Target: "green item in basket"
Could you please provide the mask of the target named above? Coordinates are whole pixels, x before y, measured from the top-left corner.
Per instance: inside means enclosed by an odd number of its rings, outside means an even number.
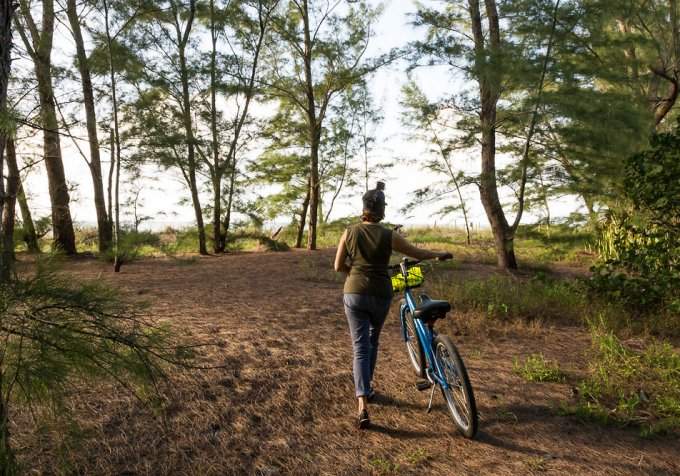
[[[392,285],[393,291],[398,292],[404,290],[408,286],[409,288],[416,287],[420,285],[424,282],[424,278],[423,273],[421,268],[416,266],[408,270],[407,283],[405,282],[403,274],[401,272],[397,274],[391,278]]]

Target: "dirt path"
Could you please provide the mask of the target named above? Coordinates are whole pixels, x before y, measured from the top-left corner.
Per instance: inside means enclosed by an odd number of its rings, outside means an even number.
[[[589,337],[581,330],[571,328],[541,329],[530,335],[509,335],[492,339],[454,336],[468,367],[481,414],[480,433],[477,441],[468,441],[454,433],[439,394],[433,412],[426,415],[427,395],[414,389],[414,378],[400,337],[395,305],[384,331],[376,378],[380,400],[372,409],[373,430],[362,432],[355,431],[350,344],[341,303],[341,284],[330,270],[332,252],[301,252],[248,254],[201,258],[194,262],[150,260],[124,267],[121,275],[115,275],[96,260],[70,263],[66,271],[84,279],[102,279],[150,302],[152,313],[167,320],[188,337],[217,344],[201,353],[201,363],[228,365],[224,370],[173,372],[166,420],[154,417],[150,410],[114,388],[97,388],[75,400],[85,430],[78,456],[63,464],[84,474],[368,474],[375,473],[468,475],[562,474],[579,475],[680,474],[680,442],[667,439],[642,440],[635,430],[604,428],[558,415],[558,404],[568,398],[569,384],[528,384],[512,372],[512,358],[538,351],[566,363],[566,370],[578,372]],[[52,457],[58,443],[15,429],[14,434],[29,447],[21,452],[22,461],[39,472],[58,472]],[[477,273],[480,265],[463,265],[456,273]],[[455,335],[455,322],[448,320],[441,328]],[[27,449],[34,445],[51,448],[52,452]]]

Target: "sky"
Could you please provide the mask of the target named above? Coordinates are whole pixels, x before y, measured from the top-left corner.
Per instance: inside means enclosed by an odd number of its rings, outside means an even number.
[[[384,120],[375,127],[376,141],[369,159],[371,163],[394,162],[394,166],[373,178],[385,180],[388,206],[386,221],[408,225],[425,225],[432,224],[462,226],[462,215],[453,214],[443,218],[435,215],[440,205],[425,205],[406,215],[399,210],[411,200],[413,191],[437,180],[437,176],[422,170],[417,163],[428,151],[427,145],[410,139],[401,122],[401,88],[408,79],[404,64],[395,64],[378,71],[369,83],[375,102],[380,107]],[[158,228],[170,225],[178,227],[191,225],[194,219],[193,210],[187,199],[186,187],[176,174],[149,166],[144,171],[145,178],[135,183],[141,190],[142,214],[154,217],[146,226]],[[415,2],[408,0],[393,0],[384,3],[384,12],[375,27],[375,35],[366,54],[373,56],[421,38],[424,32],[413,28],[409,23],[415,8]],[[88,167],[71,140],[62,136],[62,148],[67,179],[73,188],[71,210],[75,223],[89,225],[96,222]],[[431,100],[463,87],[462,78],[452,78],[450,71],[440,68],[417,69],[412,75]],[[46,176],[42,167],[35,167],[24,183],[35,216],[44,216],[50,213]],[[356,190],[340,196],[330,219],[360,214],[362,192]],[[476,188],[467,189],[467,203],[471,210],[470,219],[475,227],[489,227]],[[54,61],[66,63],[70,60],[72,47],[69,34],[62,29],[55,37]],[[480,165],[479,150],[473,149],[455,156],[456,167],[469,173],[479,173]],[[551,212],[554,217],[566,216],[581,207],[572,196],[551,202]],[[19,144],[19,159],[30,160],[35,151]],[[103,166],[106,174],[109,163],[106,159],[108,152],[102,151]],[[529,223],[538,218],[528,212],[522,222]],[[74,129],[72,135],[86,137],[86,131]],[[501,196],[509,200],[511,191],[502,191]],[[77,141],[86,154],[87,142]],[[500,166],[508,158],[499,157]],[[210,196],[206,193],[202,198],[207,201]],[[508,212],[510,221],[513,212]]]

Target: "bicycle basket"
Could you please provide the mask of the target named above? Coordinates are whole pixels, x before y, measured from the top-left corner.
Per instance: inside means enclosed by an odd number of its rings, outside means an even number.
[[[416,266],[409,269],[408,271],[407,280],[405,281],[403,274],[400,272],[391,278],[392,287],[395,292],[399,292],[403,290],[407,287],[412,288],[420,286],[424,282],[424,278],[422,270],[420,267]]]

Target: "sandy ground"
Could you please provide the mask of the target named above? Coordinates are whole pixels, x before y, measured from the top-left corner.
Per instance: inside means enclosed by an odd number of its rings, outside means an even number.
[[[583,371],[583,355],[590,342],[584,329],[570,327],[545,327],[491,336],[464,336],[457,330],[455,313],[438,327],[454,339],[467,365],[480,412],[480,431],[475,442],[462,438],[454,430],[440,394],[436,394],[434,411],[426,415],[428,393],[415,390],[415,378],[401,340],[395,303],[383,333],[376,377],[379,399],[371,409],[372,429],[362,432],[354,429],[355,408],[351,370],[351,348],[342,306],[341,283],[331,269],[332,250],[316,252],[257,253],[198,258],[194,261],[148,260],[132,263],[115,276],[103,262],[81,259],[67,264],[64,270],[80,279],[99,279],[149,303],[152,315],[167,320],[188,339],[215,344],[200,351],[200,364],[225,366],[214,370],[170,370],[171,379],[165,387],[168,403],[164,411],[154,411],[118,388],[99,384],[72,399],[83,430],[76,445],[65,449],[55,432],[37,433],[20,414],[14,430],[22,463],[33,473],[110,474],[126,475],[147,474],[395,474],[496,475],[553,474],[585,475],[680,474],[680,442],[673,439],[641,439],[636,430],[604,427],[559,415],[559,405],[570,398],[571,384],[527,383],[512,372],[513,358],[540,351],[548,358],[559,359],[569,376]],[[483,265],[462,265],[450,279],[494,272]],[[66,454],[57,465],[54,454]]]

